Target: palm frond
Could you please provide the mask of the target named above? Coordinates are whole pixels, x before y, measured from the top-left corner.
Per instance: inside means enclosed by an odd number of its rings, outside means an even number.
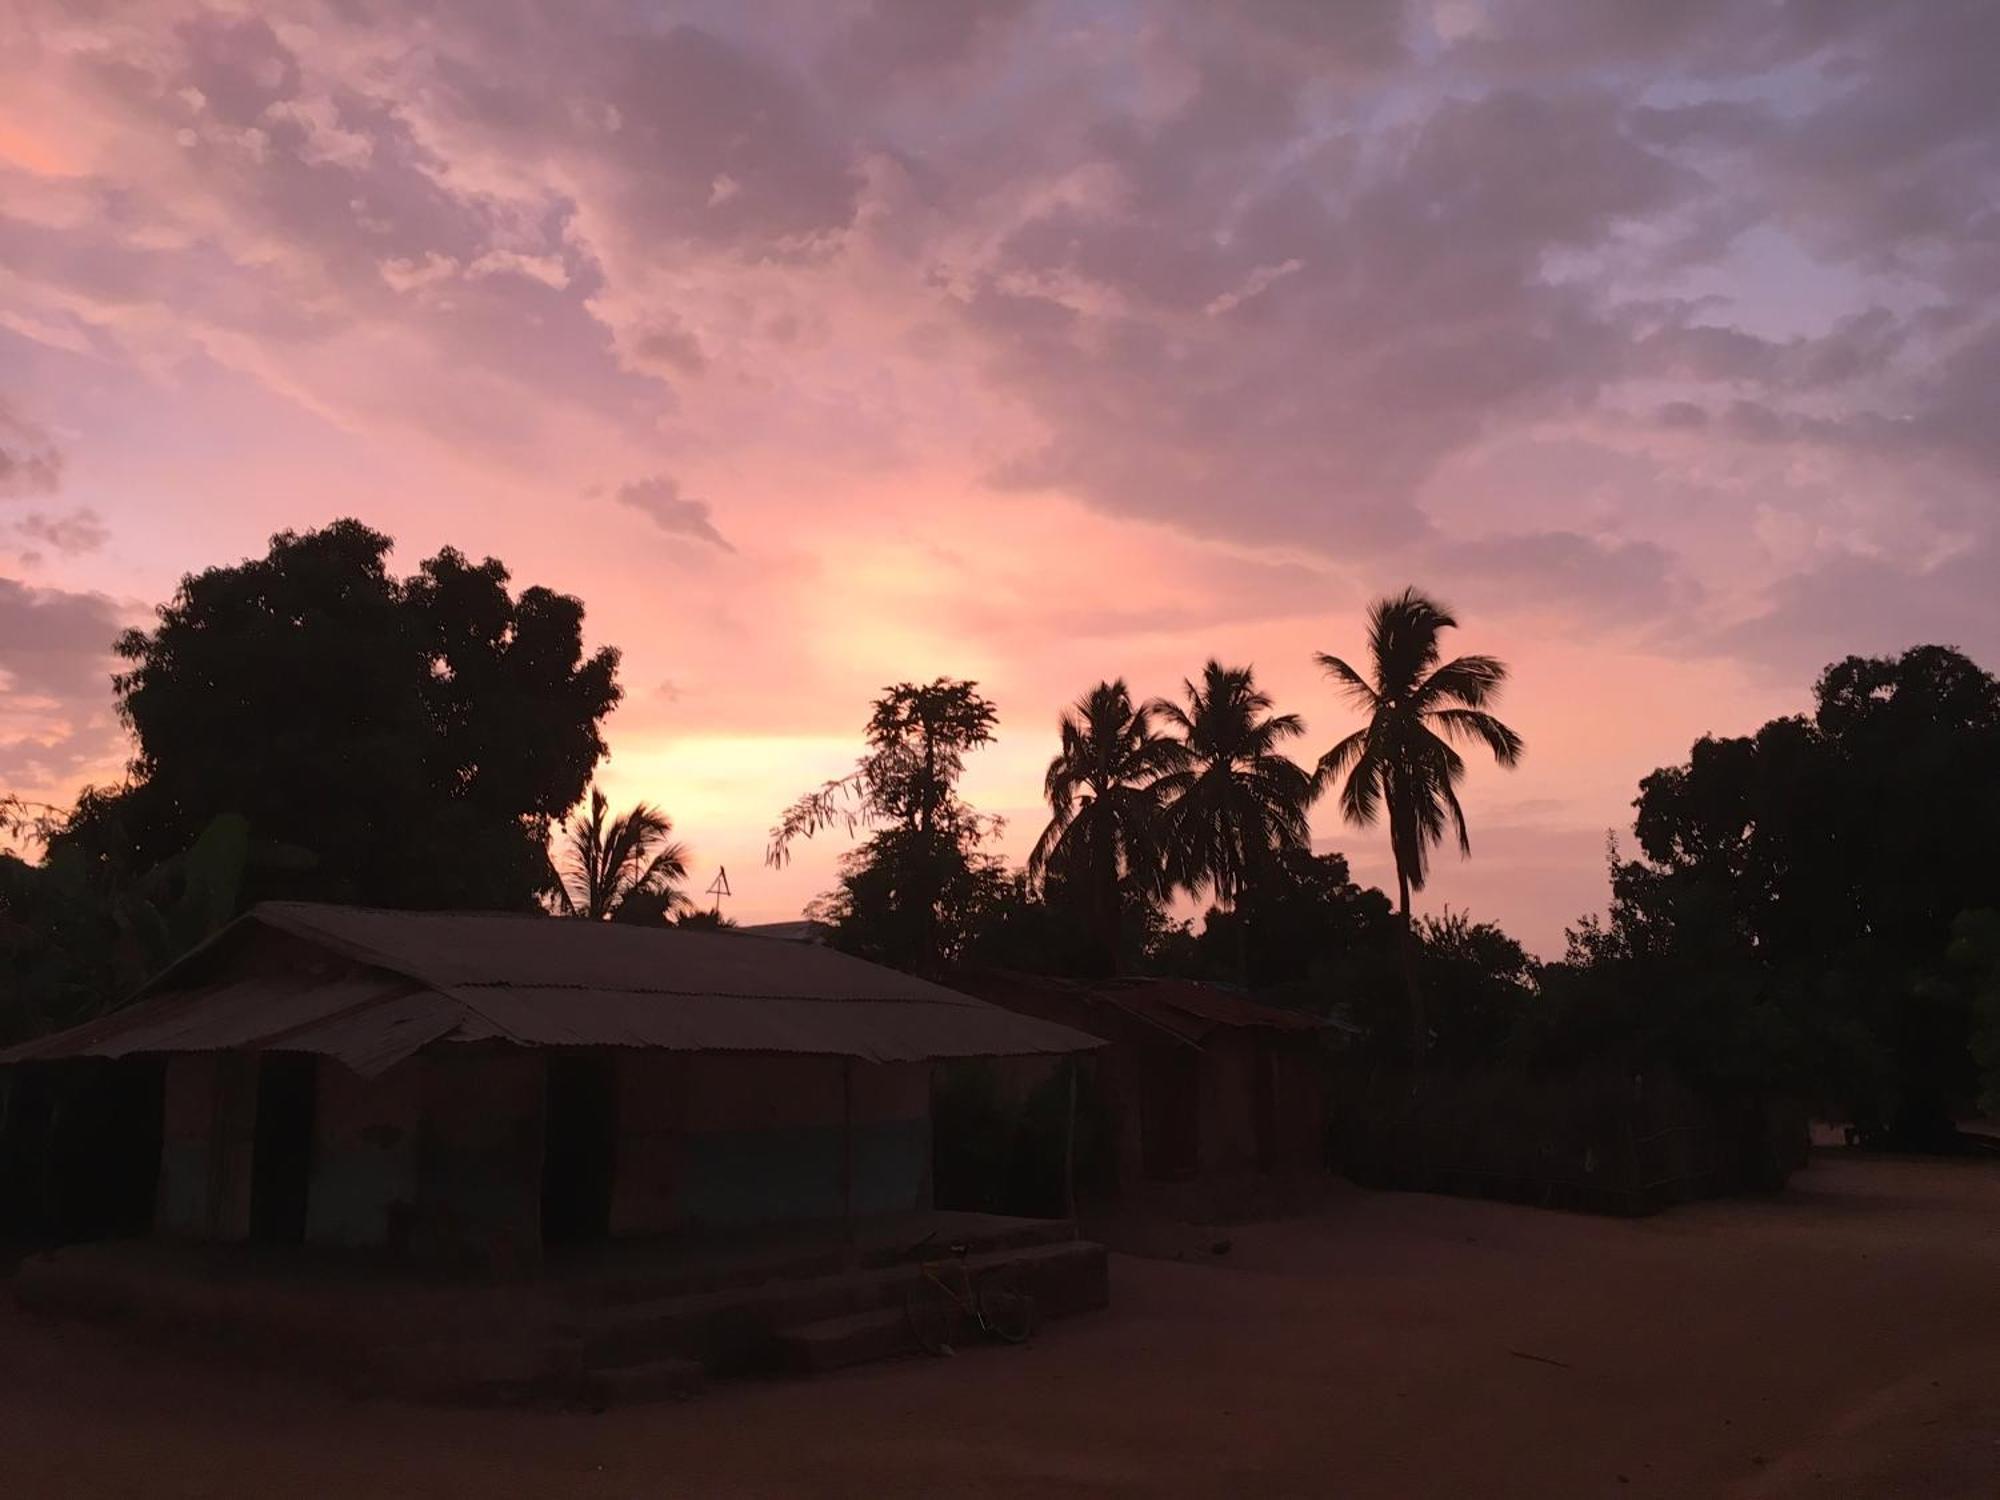
[[[1315,653],[1315,660],[1342,688],[1352,702],[1358,707],[1371,712],[1378,706],[1380,700],[1376,691],[1360,673],[1341,658],[1325,653]]]
[[[1370,729],[1365,727],[1350,733],[1319,758],[1314,774],[1323,786],[1336,782],[1363,753],[1369,747]]]
[[[1509,669],[1495,657],[1483,655],[1468,655],[1459,657],[1437,668],[1426,678],[1413,695],[1413,702],[1420,709],[1429,709],[1442,704],[1454,703],[1470,708],[1482,708],[1494,698],[1506,681]]]
[[[654,892],[662,891],[683,881],[687,874],[687,848],[679,842],[673,842],[658,850],[631,884],[632,889]],[[675,905],[687,899],[676,891],[673,896]]]
[[[1524,742],[1518,734],[1491,714],[1467,708],[1433,710],[1427,717],[1450,737],[1464,741],[1484,743],[1498,764],[1511,768],[1518,763],[1524,751]]]

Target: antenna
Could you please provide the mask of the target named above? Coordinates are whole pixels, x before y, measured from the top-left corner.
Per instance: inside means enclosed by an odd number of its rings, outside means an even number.
[[[713,911],[720,916],[720,898],[733,895],[728,879],[725,867],[719,867],[717,876],[706,890],[714,899]]]

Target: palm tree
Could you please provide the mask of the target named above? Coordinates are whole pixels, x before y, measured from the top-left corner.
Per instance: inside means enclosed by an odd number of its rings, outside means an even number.
[[[565,822],[560,864],[554,866],[554,904],[560,914],[599,921],[617,918],[625,908],[629,920],[641,914],[658,921],[689,904],[678,885],[686,876],[686,847],[671,839],[672,823],[666,815],[644,801],[607,823],[609,804],[602,790],[592,787],[587,818]]]
[[[1161,827],[1167,881],[1194,893],[1209,887],[1219,904],[1232,910],[1242,892],[1268,865],[1275,851],[1309,847],[1307,812],[1317,788],[1312,778],[1277,747],[1305,732],[1298,715],[1271,715],[1272,699],[1254,685],[1251,668],[1226,668],[1210,659],[1200,684],[1185,682],[1186,707],[1159,699],[1150,708],[1175,733],[1170,768],[1153,785],[1165,804]]]
[[[1386,808],[1398,884],[1404,976],[1410,999],[1413,1055],[1420,1060],[1428,1038],[1423,1003],[1416,975],[1410,897],[1426,885],[1430,850],[1454,830],[1462,857],[1470,854],[1469,833],[1457,792],[1466,764],[1450,742],[1483,743],[1502,767],[1514,767],[1524,751],[1521,737],[1487,711],[1507,678],[1508,668],[1495,657],[1465,655],[1440,665],[1439,635],[1458,623],[1442,605],[1409,587],[1401,595],[1376,601],[1369,614],[1372,682],[1340,658],[1319,652],[1315,659],[1369,717],[1368,724],[1341,740],[1319,760],[1316,776],[1325,785],[1347,776],[1339,797],[1344,817],[1357,826],[1371,826]]]
[[[1176,745],[1156,733],[1152,705],[1135,707],[1125,681],[1101,682],[1060,718],[1061,751],[1049,763],[1044,788],[1053,815],[1031,852],[1028,867],[1031,878],[1045,885],[1052,876],[1071,889],[1083,891],[1089,903],[1091,927],[1108,970],[1116,972],[1125,893],[1130,890],[1146,898],[1157,894],[1161,885],[1158,843],[1160,806],[1159,777],[1176,763]]]

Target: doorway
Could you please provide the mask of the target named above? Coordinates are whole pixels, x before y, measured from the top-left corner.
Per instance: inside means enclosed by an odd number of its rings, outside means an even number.
[[[542,1234],[545,1247],[598,1242],[608,1237],[616,1140],[616,1091],[611,1059],[579,1054],[550,1053],[547,1059],[541,1205]]]
[[[252,1161],[251,1236],[254,1241],[277,1244],[299,1244],[304,1242],[308,1209],[318,1058],[310,1054],[266,1053],[259,1057]]]
[[[1146,1176],[1160,1180],[1184,1180],[1196,1176],[1199,1164],[1200,1053],[1190,1046],[1146,1047],[1140,1054],[1140,1096],[1143,1157]]]
[[[161,1150],[164,1096],[164,1065],[159,1058],[132,1057],[113,1060],[88,1059],[57,1064],[45,1075],[23,1079],[21,1113],[29,1126],[39,1106],[47,1152],[43,1200],[47,1220],[41,1227],[63,1242],[139,1236],[151,1229]]]

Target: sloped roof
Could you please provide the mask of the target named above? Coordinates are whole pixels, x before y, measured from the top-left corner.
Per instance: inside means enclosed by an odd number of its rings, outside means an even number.
[[[1325,1023],[1315,1017],[1266,1005],[1222,986],[1182,979],[1137,977],[1089,981],[1017,974],[991,974],[964,981],[971,992],[1002,1006],[1018,1005],[1033,1015],[1053,1011],[1088,1029],[1093,1015],[1108,1011],[1132,1018],[1196,1046],[1221,1029],[1256,1029],[1274,1032],[1307,1033],[1320,1030]]]
[[[1323,1024],[1315,1017],[1266,1005],[1223,987],[1191,980],[1136,978],[1106,981],[1093,986],[1093,993],[1109,1004],[1126,1009],[1198,1041],[1217,1029],[1260,1029],[1284,1032],[1314,1032]]]
[[[745,935],[506,914],[402,912],[304,903],[263,903],[154,980],[131,1008],[0,1054],[0,1062],[238,1049],[303,1051],[332,1055],[365,1074],[377,1073],[429,1043],[506,1042],[532,1046],[614,1046],[693,1051],[776,1052],[842,1056],[874,1062],[1074,1052],[1099,1045],[1088,1036],[823,947]],[[258,929],[282,932],[350,962],[322,975],[295,969],[252,975],[232,966],[232,950]]]

